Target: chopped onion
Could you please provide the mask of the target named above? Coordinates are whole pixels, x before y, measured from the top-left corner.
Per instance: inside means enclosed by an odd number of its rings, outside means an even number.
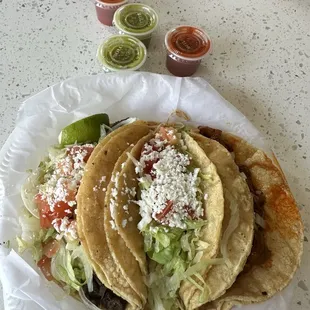
[[[132,160],[132,161],[136,167],[140,167],[140,164],[138,160],[132,155],[128,152],[127,153],[128,158]]]
[[[266,225],[265,226],[265,222],[264,220],[259,214],[255,213],[255,223],[264,229],[265,229]]]
[[[243,179],[246,180],[247,178],[247,177],[244,172],[241,172],[240,174]]]
[[[128,118],[127,118],[119,122],[117,122],[113,127],[112,125],[112,130],[114,130],[125,125],[130,124],[136,121],[138,119],[134,117],[130,117]]]

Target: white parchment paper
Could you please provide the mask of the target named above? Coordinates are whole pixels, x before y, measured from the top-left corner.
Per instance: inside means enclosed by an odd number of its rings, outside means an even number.
[[[55,85],[43,91],[24,102],[20,109],[15,130],[11,134],[0,152],[0,275],[3,286],[5,309],[9,310],[30,309],[28,310],[45,309],[51,310],[58,309],[86,309],[82,304],[67,295],[57,286],[47,282],[38,270],[30,256],[26,254],[21,257],[14,251],[15,245],[15,236],[21,233],[18,221],[18,215],[23,206],[20,194],[20,188],[27,176],[26,169],[34,169],[46,153],[48,147],[57,143],[57,137],[63,127],[76,120],[92,114],[103,112],[108,113],[112,121],[118,120],[130,116],[148,120],[165,121],[171,112],[178,108],[189,114],[192,120],[198,124],[203,124],[237,134],[270,154],[270,150],[263,137],[251,123],[234,107],[225,100],[204,80],[200,78],[179,78],[140,72],[119,74],[104,74],[71,79]],[[243,310],[288,310],[292,293],[292,285],[283,292],[264,304],[242,307]],[[6,247],[9,240],[12,247]]]

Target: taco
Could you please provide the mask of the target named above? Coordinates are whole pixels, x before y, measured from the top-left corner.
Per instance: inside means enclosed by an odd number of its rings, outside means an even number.
[[[97,262],[92,260],[91,253],[92,248],[87,246],[83,229],[79,229],[81,222],[79,215],[80,206],[78,192],[83,192],[82,181],[88,165],[92,166],[92,162],[110,140],[124,132],[129,136],[128,141],[136,142],[142,136],[150,131],[144,122],[140,121],[127,125],[128,120],[122,122],[115,128],[110,128],[107,115],[101,115],[100,117],[104,116],[103,128],[96,127],[87,129],[97,137],[97,132],[101,131],[101,141],[84,140],[87,135],[83,132],[79,137],[79,131],[72,132],[72,128],[77,129],[77,123],[72,124],[68,131],[72,135],[83,140],[67,146],[61,144],[50,148],[48,157],[44,158],[37,169],[30,174],[22,188],[21,194],[25,207],[20,218],[22,233],[17,239],[19,251],[30,250],[38,266],[47,280],[55,282],[65,289],[72,296],[82,300],[85,304],[106,309],[129,309],[137,307],[126,303],[126,301],[116,294],[117,290],[113,287]],[[78,121],[80,125],[89,124],[89,117],[86,122]],[[113,132],[107,135],[105,128]],[[113,162],[109,163],[113,171]]]
[[[288,285],[300,263],[303,245],[303,224],[298,209],[282,172],[276,160],[272,160],[263,152],[240,138],[210,127],[200,127],[200,133],[218,141],[222,144],[233,154],[240,171],[245,174],[246,179],[254,200],[255,222],[254,239],[250,255],[243,270],[239,275],[232,287],[222,296],[213,302],[202,306],[202,309],[230,309],[235,305],[261,302],[270,298]]]
[[[150,309],[176,309],[182,306],[182,297],[178,293],[180,286],[187,292],[193,291],[197,286],[201,288],[200,294],[205,295],[205,287],[202,276],[212,264],[221,263],[221,261],[214,259],[218,252],[222,226],[224,202],[222,184],[215,167],[195,141],[186,132],[178,132],[177,128],[161,126],[153,138],[144,143],[140,156],[136,158],[130,158],[135,166],[135,174],[129,177],[138,178],[140,190],[138,199],[136,202],[140,209],[141,220],[138,224],[138,228],[144,239],[144,250],[148,256],[149,273],[147,277],[147,283],[149,291],[148,301]]]
[[[97,265],[100,269],[97,273],[98,278],[107,287],[111,288],[115,294],[119,296],[130,305],[140,309],[144,306],[146,299],[143,287],[143,282],[142,275],[138,276],[135,283],[129,283],[128,279],[124,273],[125,267],[119,265],[115,260],[110,252],[104,222],[105,209],[109,206],[106,205],[106,195],[113,171],[118,159],[131,144],[135,144],[139,139],[148,134],[150,128],[146,125],[133,123],[124,127],[117,133],[109,136],[101,142],[100,150],[93,159],[88,162],[81,186],[77,197],[78,209],[77,221],[78,227],[78,231],[82,245],[86,248],[89,255],[90,261]],[[141,290],[137,292],[137,286],[140,286]],[[114,225],[113,221],[110,225]]]
[[[191,135],[199,145],[216,167],[223,185],[225,203],[224,208],[223,234],[221,241],[219,257],[224,259],[225,263],[213,266],[204,276],[205,281],[208,289],[208,294],[204,300],[199,301],[199,290],[190,295],[185,302],[186,309],[193,309],[202,304],[213,300],[222,295],[234,282],[236,278],[244,266],[251,249],[252,245],[254,227],[253,204],[253,199],[247,184],[245,180],[242,176],[230,153],[221,144],[214,140],[205,137],[201,135],[192,133]],[[187,294],[182,289],[180,293]]]
[[[302,251],[303,228],[300,216],[281,169],[265,154],[238,137],[207,127],[191,128],[178,124],[161,124],[128,119],[100,129],[103,135],[100,141],[85,141],[74,145],[52,148],[49,155],[29,177],[21,193],[28,211],[21,218],[22,234],[18,239],[20,250],[30,249],[45,277],[56,282],[91,308],[109,309],[206,309],[227,310],[238,304],[246,304],[264,301],[286,286],[293,276],[299,264]]]

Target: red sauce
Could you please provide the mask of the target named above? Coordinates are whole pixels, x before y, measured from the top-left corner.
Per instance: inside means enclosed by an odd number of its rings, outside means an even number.
[[[100,0],[96,0],[95,5],[98,20],[103,24],[108,26],[112,26],[113,22],[114,12],[115,14],[116,10],[127,2],[127,0],[106,0],[102,1]]]
[[[194,74],[197,70],[201,62],[201,60],[209,51],[211,47],[211,42],[207,35],[200,29],[198,28],[187,26],[180,26],[168,32],[166,36],[165,41],[166,47],[168,52],[166,64],[168,70],[173,74],[181,77],[190,76]]]
[[[171,73],[176,76],[181,77],[192,76],[197,70],[201,62],[201,60],[195,62],[193,61],[188,61],[178,58],[171,54],[168,54],[167,57],[166,62],[166,66],[170,73]]]

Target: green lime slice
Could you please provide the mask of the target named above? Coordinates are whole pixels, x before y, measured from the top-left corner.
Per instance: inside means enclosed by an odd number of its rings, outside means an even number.
[[[100,128],[102,124],[109,126],[109,118],[107,114],[97,114],[90,116],[77,121],[65,127],[61,132],[59,136],[59,144],[63,146],[66,145],[70,145],[75,143],[98,142],[101,132]]]

